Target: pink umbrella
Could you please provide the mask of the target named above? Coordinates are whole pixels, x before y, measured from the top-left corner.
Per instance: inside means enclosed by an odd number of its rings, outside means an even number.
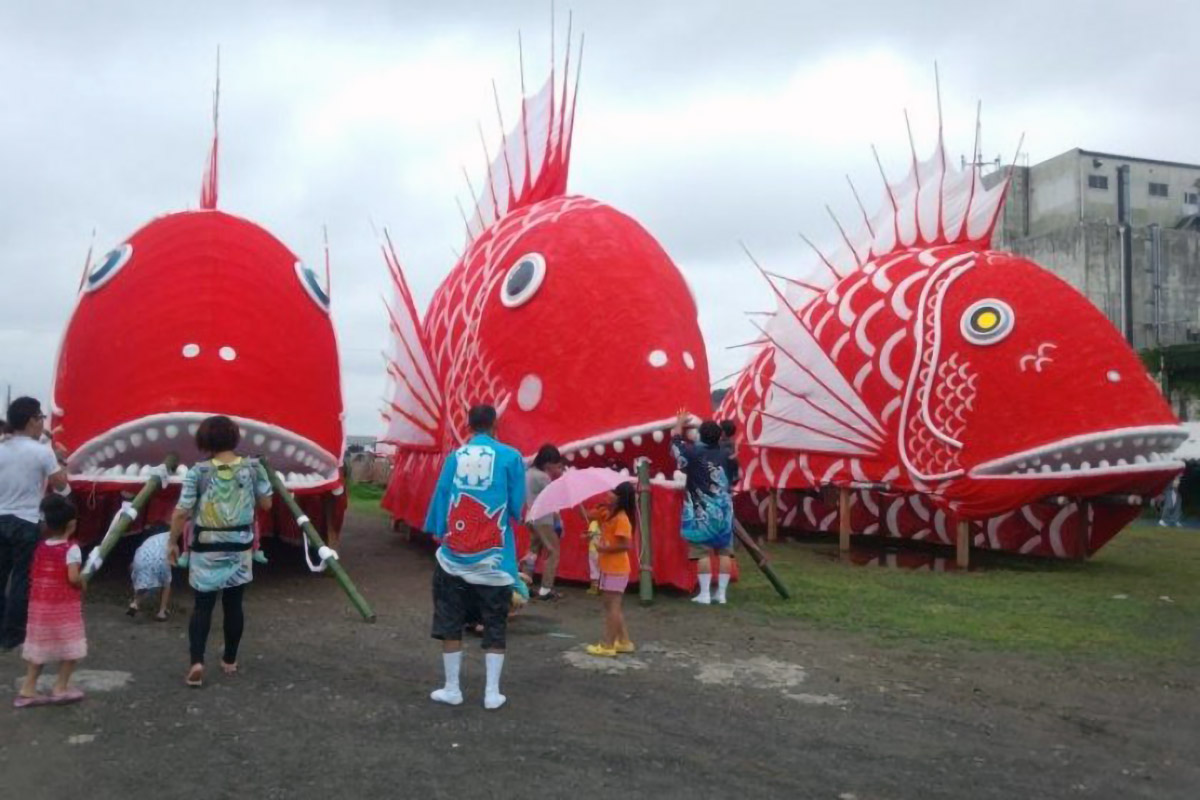
[[[613,490],[616,486],[635,480],[631,477],[606,468],[586,468],[567,471],[560,477],[549,484],[538,496],[527,513],[527,520],[537,519],[558,511],[579,505],[596,495]]]

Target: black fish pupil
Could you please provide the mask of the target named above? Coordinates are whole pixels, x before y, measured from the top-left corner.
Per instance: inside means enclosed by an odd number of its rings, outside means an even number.
[[[509,275],[506,282],[506,292],[510,297],[514,297],[518,295],[528,287],[534,276],[535,267],[532,261],[526,260],[519,263]]]

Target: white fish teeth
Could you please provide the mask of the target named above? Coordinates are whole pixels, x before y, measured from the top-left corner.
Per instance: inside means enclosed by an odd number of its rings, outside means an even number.
[[[289,472],[287,476],[287,483],[299,483],[299,475],[294,472]]]
[[[1063,457],[1063,455],[1061,452],[1057,452],[1053,454],[1053,456],[1056,461],[1061,461]]]
[[[1110,467],[1109,461],[1103,459],[1099,461],[1098,468],[1104,469]]]
[[[640,435],[635,435],[631,437],[631,441],[634,446],[641,446],[643,442],[643,437]]]
[[[131,445],[135,447],[139,447],[142,443],[143,439],[143,435],[139,432],[135,432],[130,435],[129,439]]]
[[[1151,452],[1148,457],[1150,462],[1156,462],[1164,459],[1163,458],[1162,455],[1156,452]]]
[[[194,436],[198,430],[199,424],[197,423],[191,423],[187,425],[187,430],[190,435]]]
[[[606,448],[604,444],[597,444],[593,447],[593,451],[598,455],[604,455],[606,451]]]
[[[1144,445],[1145,441],[1144,437],[1136,437],[1132,439],[1132,443],[1134,447],[1141,447]]]
[[[272,452],[278,452],[282,445],[282,443],[278,440],[272,440],[268,446],[268,449]]]
[[[140,464],[134,463],[127,466],[124,471],[126,476],[134,477],[138,475],[140,471]]]
[[[1105,450],[1107,445],[1105,442],[1102,441],[1095,444],[1096,451],[1101,452]]]
[[[1074,447],[1073,449],[1072,447],[1072,452],[1077,455],[1082,454],[1084,448],[1080,447]]]
[[[1139,465],[1146,464],[1148,460],[1144,455],[1138,454],[1134,456],[1133,462],[1135,465]]]
[[[661,430],[655,430],[652,435],[653,441],[657,443],[661,443],[664,439],[664,432]]]
[[[305,463],[309,456],[308,456],[307,452],[302,449],[296,449],[294,453],[288,455],[293,455],[296,460],[300,463]]]
[[[623,453],[625,448],[624,441],[618,440],[614,441],[612,445],[614,452],[619,453]]]
[[[265,441],[265,435],[261,433],[256,433],[253,437],[253,443],[257,446],[261,446]]]
[[[1086,470],[1090,469],[1091,465],[1089,461],[1083,460],[1080,466],[1081,469]]]
[[[128,445],[123,439],[116,439],[113,443],[118,453],[123,453],[127,451]]]
[[[565,455],[566,460],[569,462],[573,462],[576,456],[575,452],[569,450]]]
[[[296,446],[293,444],[288,444],[283,448],[285,456],[291,457],[296,451]]]
[[[103,448],[103,452],[106,459],[113,459],[116,453],[114,448],[111,444]]]
[[[165,434],[168,439],[174,439],[178,436],[179,432],[179,427],[173,424],[167,424],[164,429]]]
[[[151,442],[157,441],[159,437],[160,433],[157,428],[148,428],[145,432],[146,439]]]
[[[1034,458],[1031,460],[1031,464],[1035,467],[1040,466],[1041,462],[1041,458]]]
[[[247,430],[243,427],[239,427],[239,434],[242,439],[247,438],[248,434]]]
[[[1071,466],[1067,463],[1063,463],[1060,467],[1059,472],[1067,472],[1071,470]]]
[[[143,465],[139,471],[139,477],[143,477],[147,478],[150,476],[151,466],[147,464],[148,465]]]
[[[105,470],[104,474],[108,476],[114,477],[123,476],[125,471],[119,466],[113,466]]]
[[[1019,461],[1016,466],[1020,470],[1026,470],[1027,466],[1027,461]]]
[[[1117,461],[1117,466],[1127,466],[1128,462],[1123,458],[1119,458]]]

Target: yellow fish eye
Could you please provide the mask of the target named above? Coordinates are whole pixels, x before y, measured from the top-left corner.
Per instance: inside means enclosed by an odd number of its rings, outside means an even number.
[[[1001,300],[989,298],[972,304],[963,314],[961,322],[961,332],[969,342],[979,345],[988,345],[996,343],[1006,338],[1013,328],[1015,317],[1011,307]]]

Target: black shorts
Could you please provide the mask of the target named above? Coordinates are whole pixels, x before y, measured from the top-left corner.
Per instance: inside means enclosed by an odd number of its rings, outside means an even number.
[[[437,640],[461,641],[463,629],[469,620],[480,620],[484,627],[482,645],[484,649],[504,649],[506,645],[506,627],[511,604],[512,587],[471,584],[461,578],[448,574],[437,564],[433,577],[432,588],[434,611],[431,635]]]

